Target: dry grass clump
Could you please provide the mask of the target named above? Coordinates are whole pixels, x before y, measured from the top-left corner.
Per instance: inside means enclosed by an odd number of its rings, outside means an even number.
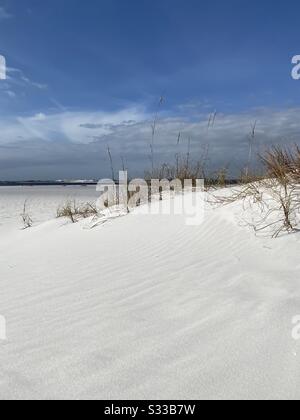
[[[176,153],[174,162],[170,164],[166,163],[163,164],[159,167],[153,168],[151,172],[145,172],[145,179],[149,181],[152,180],[160,180],[158,181],[167,180],[171,181],[176,180],[180,180],[183,187],[184,181],[187,180],[192,181],[192,185],[196,186],[196,181],[200,179],[206,179],[207,154],[208,152],[206,148],[196,157],[192,155],[191,150],[191,139],[189,139],[188,144],[187,153]],[[178,140],[178,145],[180,140],[180,134]]]
[[[156,179],[160,180],[165,179],[171,180],[178,179],[183,182],[185,180],[191,180],[195,181],[198,179],[203,179],[205,176],[205,166],[203,161],[201,160],[193,162],[181,156],[176,156],[176,160],[175,164],[169,164],[165,163],[151,172],[146,172],[144,177],[148,180],[152,179]]]
[[[265,179],[266,175],[265,171],[258,172],[260,171],[256,170],[258,171],[252,171],[245,169],[241,171],[240,174],[239,178],[237,180],[237,184],[242,185],[250,184],[253,183],[261,181],[264,179]]]
[[[23,228],[26,229],[31,228],[33,225],[33,221],[30,215],[27,210],[27,199],[24,203],[23,210],[21,214],[21,216],[23,224]]]
[[[290,149],[274,146],[263,155],[260,157],[266,169],[267,177],[262,183],[268,192],[269,191],[275,203],[275,207],[273,210],[281,213],[282,217],[279,221],[281,225],[279,229],[275,232],[275,236],[278,236],[282,231],[291,232],[298,231],[300,203],[300,150],[298,146]]]
[[[228,167],[221,167],[221,168],[215,171],[209,176],[205,178],[205,187],[206,191],[212,190],[222,189],[229,185],[230,184],[229,169]]]
[[[282,148],[278,146],[274,146],[265,153],[261,158],[262,161],[266,168],[268,177],[275,178],[279,180],[282,185],[289,184],[293,182],[300,182],[300,147],[295,145],[292,149]]]
[[[278,237],[282,232],[291,233],[299,231],[300,215],[300,148],[296,146],[292,149],[286,149],[276,146],[274,146],[261,155],[260,159],[264,166],[265,170],[265,176],[243,183],[228,196],[220,197],[214,197],[215,204],[226,205],[238,201],[242,201],[244,209],[250,209],[258,214],[255,219],[248,223],[254,228],[255,232],[270,230],[272,233],[272,237]]]
[[[98,215],[98,212],[95,204],[91,203],[79,204],[77,204],[75,200],[73,201],[69,201],[61,206],[57,209],[57,218],[66,218],[70,219],[72,223],[77,223],[80,219],[84,219]]]

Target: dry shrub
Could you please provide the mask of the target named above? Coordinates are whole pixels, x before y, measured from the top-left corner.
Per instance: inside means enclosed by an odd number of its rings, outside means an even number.
[[[190,180],[195,181],[198,179],[205,179],[206,159],[206,151],[198,158],[200,159],[192,160],[190,150],[186,155],[177,153],[175,156],[175,162],[172,164],[163,163],[160,167],[154,169],[150,172],[145,172],[145,177],[147,180],[154,179],[162,180],[165,179],[171,180],[178,179],[183,182],[185,180]]]
[[[25,229],[31,228],[33,225],[33,221],[30,215],[27,210],[27,200],[24,202],[23,211],[21,214],[21,216],[24,228]]]
[[[262,161],[266,168],[268,177],[275,178],[283,185],[291,184],[293,182],[300,182],[300,147],[295,145],[292,149],[283,148],[278,146],[273,146],[272,148],[265,152],[265,154],[260,157]]]
[[[282,232],[291,233],[299,231],[300,197],[300,152],[298,146],[291,149],[286,149],[278,147],[273,147],[268,150],[260,157],[265,169],[265,176],[259,180],[249,181],[239,186],[239,188],[232,191],[231,195],[227,196],[214,197],[214,203],[222,205],[226,205],[238,201],[242,202],[244,209],[249,209],[254,212],[258,212],[256,219],[248,223],[254,228],[255,232],[264,231],[270,229],[273,237],[278,237]]]
[[[206,191],[208,191],[212,189],[215,190],[224,188],[228,185],[230,184],[229,173],[229,168],[227,167],[222,167],[214,172],[208,177],[205,180],[205,185]]]
[[[237,183],[240,185],[250,184],[255,182],[262,181],[266,176],[265,172],[252,171],[245,169],[241,171],[240,174],[239,178],[237,179]]]
[[[282,218],[278,221],[281,223],[281,227],[275,232],[275,236],[277,236],[283,231],[290,232],[294,232],[298,230],[299,219],[298,221],[300,205],[300,150],[298,145],[291,149],[284,148],[277,146],[273,146],[270,150],[266,151],[265,154],[260,157],[266,169],[267,177],[262,183],[268,192],[269,191],[275,204],[274,211],[281,212]]]
[[[70,219],[72,223],[76,223],[81,219],[85,219],[93,216],[97,216],[98,212],[95,204],[91,203],[79,204],[77,204],[75,200],[74,201],[70,201],[61,206],[57,209],[57,218],[66,218]]]

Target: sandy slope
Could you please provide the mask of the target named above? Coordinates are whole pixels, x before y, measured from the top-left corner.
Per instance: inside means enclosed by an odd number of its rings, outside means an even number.
[[[207,211],[204,225],[197,227],[186,227],[182,217],[128,215],[92,230],[85,230],[82,225],[72,225],[56,220],[45,223],[26,231],[14,231],[0,240],[0,313],[7,318],[8,342],[0,342],[0,398],[104,398],[133,399],[270,398],[300,398],[300,343],[291,339],[292,317],[300,313],[300,271],[299,254],[300,236],[296,235],[274,240],[255,238],[251,232],[238,226],[232,214],[241,210],[228,208]]]
[[[65,203],[69,200],[79,202],[84,202],[96,200],[98,196],[95,187],[91,186],[85,187],[75,187],[71,186],[65,187],[53,187],[49,186],[45,187],[36,186],[34,187],[0,187],[0,241],[4,233],[22,227],[22,221],[20,215],[22,213],[25,200],[27,203],[27,209],[35,224],[43,222],[55,217],[59,206]]]

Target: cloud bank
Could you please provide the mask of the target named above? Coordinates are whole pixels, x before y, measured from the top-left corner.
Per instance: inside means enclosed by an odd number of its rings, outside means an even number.
[[[125,160],[128,167],[134,175],[141,175],[150,167],[149,159],[153,116],[141,108],[129,108],[116,112],[93,112],[65,111],[51,114],[41,113],[32,116],[8,118],[0,120],[0,179],[19,179],[96,178],[104,177],[110,174],[107,154],[107,145],[111,149],[116,169],[121,168],[121,157]],[[155,159],[157,164],[173,161],[176,153],[186,153],[189,139],[191,143],[191,150],[195,158],[201,155],[205,147],[209,145],[210,170],[227,164],[234,175],[246,164],[248,151],[249,137],[252,126],[256,120],[256,152],[272,144],[288,144],[299,143],[300,122],[299,117],[300,108],[282,110],[262,109],[240,114],[217,114],[212,125],[208,128],[209,114],[205,113],[193,114],[193,117],[170,115],[163,113],[158,117],[155,139]],[[177,145],[179,132],[181,133],[179,146]]]

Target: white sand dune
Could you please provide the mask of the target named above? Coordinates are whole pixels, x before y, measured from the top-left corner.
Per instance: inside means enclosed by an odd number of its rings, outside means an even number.
[[[197,227],[186,227],[183,217],[128,215],[91,230],[84,229],[82,224],[72,225],[63,220],[48,221],[25,231],[14,229],[2,232],[0,243],[0,312],[7,320],[7,341],[0,342],[0,399],[39,399],[238,399],[300,398],[300,343],[292,338],[292,318],[300,312],[300,268],[299,255],[300,235],[291,235],[274,240],[255,237],[251,231],[238,225],[232,212],[239,214],[242,210],[236,206],[207,211],[204,224]]]
[[[36,186],[34,187],[0,187],[0,242],[3,234],[17,228],[22,228],[23,224],[20,215],[23,211],[24,203],[26,202],[27,209],[35,224],[47,221],[56,217],[57,208],[68,201],[84,202],[96,200],[99,195],[96,191],[95,187],[76,187],[72,186],[64,187],[53,187],[49,186],[45,187]]]

